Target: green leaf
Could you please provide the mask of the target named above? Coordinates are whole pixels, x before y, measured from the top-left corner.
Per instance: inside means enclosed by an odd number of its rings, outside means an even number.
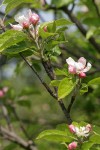
[[[92,35],[93,37],[94,31],[95,33],[95,28],[91,28],[87,33],[86,35],[86,39],[89,39]]]
[[[100,77],[96,78],[95,78],[89,81],[88,84],[89,85],[99,85],[100,83]]]
[[[57,33],[53,33],[47,32],[44,31],[43,28],[40,27],[39,30],[39,35],[43,38],[45,39],[51,36],[57,35]]]
[[[51,86],[59,86],[60,82],[60,80],[52,80],[50,83]]]
[[[52,4],[59,8],[60,7],[65,6],[71,3],[72,2],[74,1],[72,0],[52,0]]]
[[[63,32],[67,29],[69,28],[64,26],[62,27],[57,28],[56,32],[59,32],[57,33],[62,32]]]
[[[92,135],[89,140],[90,141],[94,143],[95,144],[100,144],[100,135]]]
[[[62,26],[72,25],[73,23],[67,19],[63,18],[56,20],[55,21],[57,27]]]
[[[58,45],[56,46],[52,49],[53,56],[59,56],[61,53],[61,51]]]
[[[24,42],[19,43],[16,45],[9,47],[3,51],[3,54],[10,55],[19,54],[17,53],[22,52],[28,50],[29,50],[29,48],[26,42],[22,41]]]
[[[0,35],[0,52],[1,52],[5,49],[20,42],[26,39],[27,39],[27,35],[20,31],[10,30],[9,30],[4,33]]]
[[[99,134],[100,136],[100,127],[95,125],[93,127],[93,131],[95,134]]]
[[[96,17],[88,17],[84,19],[83,22],[84,23],[87,25],[92,26],[90,27],[95,26],[99,27],[100,25],[100,20]],[[92,20],[92,24],[91,22]]]
[[[73,81],[71,79],[65,78],[60,82],[58,89],[58,99],[62,99],[63,98],[71,93],[75,86],[75,82],[74,84]]]
[[[34,0],[4,0],[3,4],[7,4],[5,11],[7,15],[11,10],[12,10],[17,7],[23,3],[33,3]]]
[[[36,137],[37,140],[44,139],[49,141],[62,142],[70,142],[75,138],[68,136],[67,137],[67,132],[58,130],[46,130],[42,132],[41,132],[37,138]]]
[[[95,143],[91,142],[87,141],[89,142],[84,142],[82,145],[82,150],[90,150],[90,149],[93,145]]]
[[[84,94],[84,93],[88,92],[88,85],[84,83],[83,82],[81,89],[80,90],[80,94]]]
[[[53,26],[53,24],[54,24],[54,26],[56,26],[56,27],[60,27],[60,26],[67,26],[67,25],[70,25],[73,24],[71,21],[69,21],[68,19],[62,18],[61,19],[58,19],[54,21],[47,22],[43,23],[40,25],[40,28],[44,28],[45,26],[47,26],[47,28],[52,25]],[[54,23],[55,23],[55,24]]]
[[[68,74],[67,69],[65,70],[66,69],[62,69],[62,70],[57,68],[56,70],[55,68],[55,74],[58,75],[63,75],[67,76]]]

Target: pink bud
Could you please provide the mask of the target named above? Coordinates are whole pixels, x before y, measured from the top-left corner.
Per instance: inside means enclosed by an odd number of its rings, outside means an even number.
[[[0,90],[0,98],[4,97],[4,93],[3,90]]]
[[[86,131],[87,129],[89,133],[92,129],[92,126],[89,124],[86,125]]]
[[[68,126],[71,133],[75,133],[76,132],[75,127],[75,126],[71,124],[71,125]]]
[[[30,24],[27,22],[23,22],[23,27],[24,29],[28,29]]]
[[[44,26],[43,30],[46,32],[47,32],[47,26]]]
[[[36,13],[33,13],[30,17],[29,19],[31,24],[32,23],[34,25],[36,25],[39,21],[40,18],[39,17]]]
[[[68,145],[68,150],[73,150],[77,148],[77,142],[73,142]]]
[[[80,78],[85,78],[86,76],[87,75],[83,72],[82,71],[79,75]]]
[[[69,65],[68,70],[71,74],[75,74],[76,72],[76,70],[74,66]]]

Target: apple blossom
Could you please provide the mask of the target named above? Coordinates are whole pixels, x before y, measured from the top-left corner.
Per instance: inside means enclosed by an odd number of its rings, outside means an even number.
[[[85,126],[81,127],[77,127],[71,124],[70,126],[69,124],[69,129],[71,133],[75,133],[78,137],[88,137],[90,132],[92,129],[91,125],[89,124]]]
[[[75,150],[77,147],[77,142],[73,141],[75,142],[70,143],[68,146],[68,150]]]
[[[86,59],[83,57],[79,58],[78,62],[75,62],[70,56],[67,60],[66,58],[66,61],[68,65],[68,69],[71,74],[75,74],[79,75],[80,79],[81,78],[87,77],[86,76],[85,72],[89,71],[91,67],[91,63],[90,65],[89,61],[86,65]]]
[[[18,13],[17,16],[16,14],[14,18],[17,23],[18,21],[18,24],[14,25],[10,24],[11,26],[14,30],[18,30],[21,31],[23,29],[27,29],[28,28],[32,25],[37,25],[37,23],[38,23],[40,18],[39,17],[36,13],[32,13],[31,9],[30,11],[29,9],[26,14],[26,15],[22,13]]]
[[[39,23],[40,17],[37,15],[39,14],[33,13],[32,13],[30,9],[29,12],[29,20],[31,24],[36,25],[37,25],[38,21]]]
[[[17,14],[17,16],[16,14],[14,18],[16,22],[18,22],[20,26],[22,26],[24,28],[28,28],[30,25],[29,18],[28,14],[29,12],[28,10],[27,15],[20,13]]]

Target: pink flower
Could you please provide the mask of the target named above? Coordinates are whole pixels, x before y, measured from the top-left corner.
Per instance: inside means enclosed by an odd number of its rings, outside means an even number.
[[[29,12],[28,10],[27,15],[20,13],[19,13],[14,17],[15,21],[19,23],[19,25],[23,28],[28,28],[30,25],[29,18],[28,14]]]
[[[39,23],[40,17],[37,15],[39,14],[33,13],[32,13],[30,9],[29,12],[29,20],[31,24],[36,25],[37,25],[38,21]]]
[[[68,145],[68,150],[75,150],[77,147],[77,142],[73,142]]]
[[[31,12],[31,10],[28,10],[26,13],[26,15],[22,13],[18,13],[14,18],[16,22],[19,22],[17,23],[19,24],[15,25],[10,24],[13,29],[16,30],[20,31],[24,29],[28,29],[30,26],[30,25],[34,24],[32,25],[37,25],[37,23],[38,23],[40,18],[39,17],[37,14]]]
[[[71,125],[68,126],[71,133],[75,133],[76,132],[75,127],[75,126],[71,124]]]
[[[86,76],[85,72],[89,71],[91,67],[91,64],[89,63],[88,62],[86,66],[86,59],[83,57],[82,57],[77,61],[79,62],[75,62],[70,56],[67,60],[66,58],[66,61],[68,65],[68,69],[71,74],[75,74],[79,75],[80,79],[81,78],[87,77]]]
[[[4,93],[3,90],[0,90],[0,98],[4,97]]]

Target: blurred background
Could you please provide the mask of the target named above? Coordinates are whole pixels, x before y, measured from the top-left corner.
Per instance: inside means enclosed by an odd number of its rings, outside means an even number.
[[[70,56],[76,60],[81,56],[86,58],[92,64],[92,68],[85,79],[83,79],[83,82],[87,82],[91,79],[100,76],[100,14],[100,0],[46,0],[46,2],[43,0],[33,0],[33,3],[23,3],[17,6],[10,12],[5,16],[5,10],[6,6],[4,4],[0,9],[0,18],[5,19],[5,25],[10,29],[9,23],[14,23],[14,16],[19,12],[24,12],[30,8],[33,10],[31,11],[38,13],[41,19],[40,22],[50,21],[61,18],[67,18],[73,22],[72,26],[68,26],[68,30],[66,30],[65,35],[66,40],[68,41],[66,45],[61,45],[61,55],[54,60],[54,66],[62,67],[66,64],[65,60]],[[34,140],[40,132],[46,129],[53,129],[59,124],[66,123],[65,117],[58,105],[58,103],[49,95],[33,73],[28,67],[22,60],[19,56],[15,57],[0,55],[0,88],[8,87],[8,90],[3,98],[0,98],[0,104],[4,103],[7,109],[9,115],[10,121],[14,129],[21,137],[26,138],[21,129],[21,124],[23,125],[28,134],[29,138]],[[71,116],[74,121],[84,121],[88,122],[92,124],[100,125],[100,85],[94,85],[89,88],[87,93],[83,95],[78,95],[74,104],[71,111]],[[38,141],[36,143],[39,150],[62,150],[66,149],[62,145],[45,141]],[[1,135],[0,140],[0,150],[24,150],[16,145],[3,139]],[[45,80],[49,85],[50,81],[43,68],[38,60],[33,60],[33,65],[39,73],[44,80]],[[0,109],[0,124],[6,127],[6,121],[2,109]],[[66,106],[70,103],[70,98],[68,97],[63,100]],[[2,29],[0,29],[0,33],[2,33]],[[0,0],[1,5],[2,1]],[[91,37],[94,36],[94,39]]]

